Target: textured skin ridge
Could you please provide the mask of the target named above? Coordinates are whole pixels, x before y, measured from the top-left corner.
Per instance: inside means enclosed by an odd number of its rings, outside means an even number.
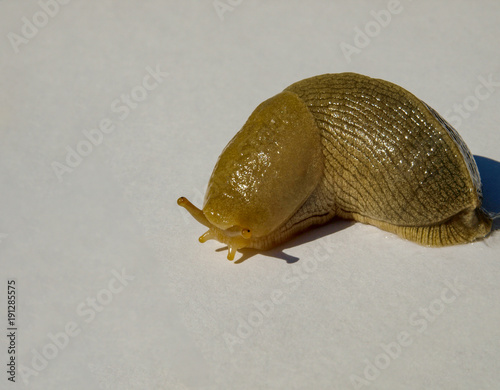
[[[322,75],[300,81],[284,89],[297,94],[312,114],[320,130],[324,157],[324,177],[314,194],[273,237],[267,237],[265,242],[275,244],[312,225],[324,223],[336,216],[352,219],[373,225],[423,245],[438,246],[466,243],[487,235],[491,229],[491,219],[481,211],[481,182],[472,155],[456,131],[431,108],[403,88],[391,83],[352,73]]]
[[[448,133],[458,146],[465,160],[470,174],[473,182],[478,194],[479,199],[482,200],[482,187],[480,175],[475,161],[472,154],[466,145],[464,141],[455,129],[445,120],[431,107],[424,103],[429,110],[435,117],[446,129]]]
[[[325,170],[335,194],[339,214],[360,213],[367,217],[402,226],[425,226],[446,220],[469,206],[477,206],[476,191],[462,157],[453,141],[438,122],[418,99],[401,88],[389,83],[354,74],[340,74],[335,77],[321,76],[294,84],[286,89],[298,94],[313,114],[322,133],[322,140],[326,161]]]

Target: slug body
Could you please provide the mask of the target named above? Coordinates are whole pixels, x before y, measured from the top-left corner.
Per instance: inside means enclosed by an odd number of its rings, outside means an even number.
[[[228,245],[228,258],[233,260],[236,250],[243,248],[270,249],[313,225],[324,224],[336,216],[370,224],[420,244],[430,246],[443,246],[470,242],[487,235],[493,222],[481,208],[481,182],[475,162],[468,148],[455,130],[431,108],[408,91],[392,83],[352,73],[319,75],[293,84],[277,95],[261,103],[222,152],[210,178],[202,211],[181,196],[177,203],[184,207],[201,223],[210,228],[199,240],[215,239]]]

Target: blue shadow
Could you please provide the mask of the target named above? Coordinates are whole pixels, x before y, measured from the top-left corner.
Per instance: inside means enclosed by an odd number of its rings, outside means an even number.
[[[483,189],[483,208],[490,213],[500,214],[500,162],[481,156],[474,156],[481,178]],[[495,230],[500,229],[500,219],[498,218],[494,220],[493,229]]]

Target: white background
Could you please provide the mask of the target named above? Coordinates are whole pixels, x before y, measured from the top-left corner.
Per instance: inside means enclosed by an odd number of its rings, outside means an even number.
[[[175,203],[182,194],[201,207],[204,190],[219,153],[259,103],[298,80],[319,74],[352,71],[392,81],[413,92],[454,124],[474,154],[494,160],[483,173],[487,206],[498,211],[498,197],[495,172],[500,158],[498,122],[500,101],[499,1],[374,1],[221,1],[232,6],[217,10],[212,1],[74,0],[54,7],[54,1],[0,1],[0,300],[0,389],[319,389],[498,389],[500,378],[500,233],[474,244],[438,249],[424,248],[370,226],[339,221],[310,232],[269,253],[248,253],[244,262],[227,262],[224,246],[213,241],[200,245],[196,238],[206,230]],[[16,385],[7,382],[7,280],[17,280]],[[85,134],[109,118],[114,130],[102,136],[90,151],[84,148]],[[68,151],[79,147],[90,152],[57,177],[55,167],[66,163]],[[163,72],[154,88],[141,96],[141,85],[149,69]],[[132,94],[140,101],[129,110],[120,96]],[[488,90],[480,80],[493,80]]]

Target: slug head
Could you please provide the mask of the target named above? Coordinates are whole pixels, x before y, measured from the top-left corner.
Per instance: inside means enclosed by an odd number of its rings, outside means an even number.
[[[228,259],[233,260],[237,250],[248,246],[248,240],[253,236],[249,228],[241,228],[236,226],[226,229],[221,229],[214,225],[207,219],[202,210],[199,209],[184,197],[180,197],[177,201],[178,205],[185,208],[197,221],[209,228],[209,230],[199,237],[199,241],[203,243],[212,238],[228,245]]]
[[[247,247],[261,247],[263,242],[270,239],[277,231],[303,204],[318,184],[322,176],[323,164],[323,157],[319,130],[312,115],[301,99],[294,93],[285,91],[261,103],[251,115],[243,127],[226,146],[218,160],[211,176],[205,197],[203,211],[199,210],[184,198],[180,198],[179,204],[184,207],[201,223],[210,228],[200,239],[201,243],[212,238],[228,245],[228,259],[233,260],[236,250]]]

